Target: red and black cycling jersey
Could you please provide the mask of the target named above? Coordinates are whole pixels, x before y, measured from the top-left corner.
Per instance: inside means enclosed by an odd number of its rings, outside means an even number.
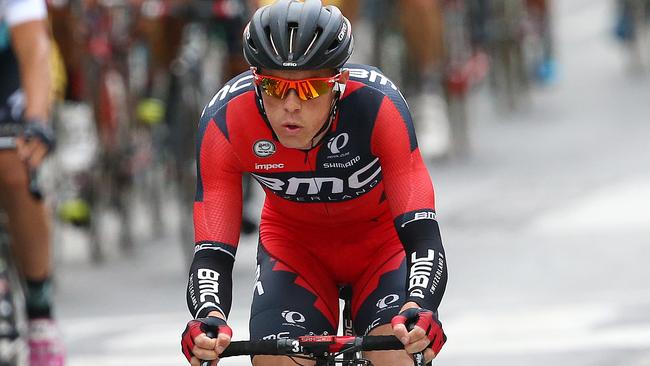
[[[434,191],[427,169],[420,155],[408,105],[395,85],[376,68],[364,65],[349,64],[350,78],[338,105],[338,112],[329,131],[317,146],[308,151],[283,147],[276,139],[257,103],[262,103],[256,95],[252,73],[246,72],[228,82],[212,99],[204,109],[200,123],[197,144],[197,186],[194,214],[197,251],[188,289],[188,303],[194,315],[203,315],[209,310],[218,309],[227,314],[230,306],[230,280],[213,285],[212,292],[201,291],[194,273],[207,265],[207,257],[198,253],[222,253],[224,258],[233,258],[239,238],[242,204],[241,174],[248,171],[260,183],[266,194],[261,226],[290,224],[308,231],[312,228],[340,228],[374,222],[393,222],[406,251],[408,265],[419,265],[410,269],[411,278],[406,279],[409,298],[424,306],[437,308],[444,291],[446,276],[443,251],[435,218]],[[214,269],[212,277],[223,278],[232,267],[232,263]],[[426,279],[412,277],[425,275]],[[419,222],[425,225],[410,225]]]

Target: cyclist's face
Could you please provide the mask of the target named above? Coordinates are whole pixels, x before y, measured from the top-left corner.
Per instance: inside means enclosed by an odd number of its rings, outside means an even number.
[[[283,99],[268,95],[262,91],[262,96],[268,119],[281,144],[287,148],[307,149],[311,148],[312,140],[316,134],[327,121],[334,95],[331,90],[315,98],[308,100],[301,100],[295,90],[291,89]],[[260,74],[291,80],[298,80],[312,78],[324,78],[336,75],[333,70],[293,71],[261,70]],[[347,82],[349,73],[344,70],[339,81],[341,83]],[[319,135],[314,141],[318,141]]]

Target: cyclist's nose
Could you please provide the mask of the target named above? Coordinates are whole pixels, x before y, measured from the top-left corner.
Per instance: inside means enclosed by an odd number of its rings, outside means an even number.
[[[292,113],[300,110],[301,108],[301,101],[295,89],[290,89],[287,93],[284,100],[284,107],[286,111]]]

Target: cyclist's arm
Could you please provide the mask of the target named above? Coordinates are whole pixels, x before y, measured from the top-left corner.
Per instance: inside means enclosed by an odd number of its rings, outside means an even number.
[[[242,179],[237,158],[230,144],[213,119],[206,117],[201,120],[197,149],[197,187],[194,208],[195,242],[195,254],[190,270],[187,293],[187,302],[190,311],[195,318],[202,318],[216,311],[227,317],[230,310],[232,298],[232,270],[239,236],[242,208]]]
[[[393,216],[396,230],[406,252],[407,270],[407,302],[413,302],[426,309],[436,311],[443,297],[447,280],[447,266],[439,228],[435,216],[434,191],[429,174],[419,152],[409,111],[401,97],[394,97],[400,108],[388,98],[384,99],[377,118],[373,132],[372,141],[373,151],[380,159],[386,196]]]
[[[50,66],[49,62],[50,50],[50,40],[44,3],[39,0],[31,0],[27,1],[8,1],[7,6],[7,21],[10,26],[11,42],[19,63],[21,83],[26,99],[25,119],[30,120],[36,119],[43,122],[47,121],[49,116],[50,94]]]

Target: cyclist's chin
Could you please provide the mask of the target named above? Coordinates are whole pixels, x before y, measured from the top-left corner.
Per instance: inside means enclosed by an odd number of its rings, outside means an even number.
[[[301,136],[304,134],[296,135],[290,135],[288,136],[284,134],[280,133],[276,133],[279,141],[285,148],[302,149],[309,149],[310,145],[311,139],[306,136]]]

